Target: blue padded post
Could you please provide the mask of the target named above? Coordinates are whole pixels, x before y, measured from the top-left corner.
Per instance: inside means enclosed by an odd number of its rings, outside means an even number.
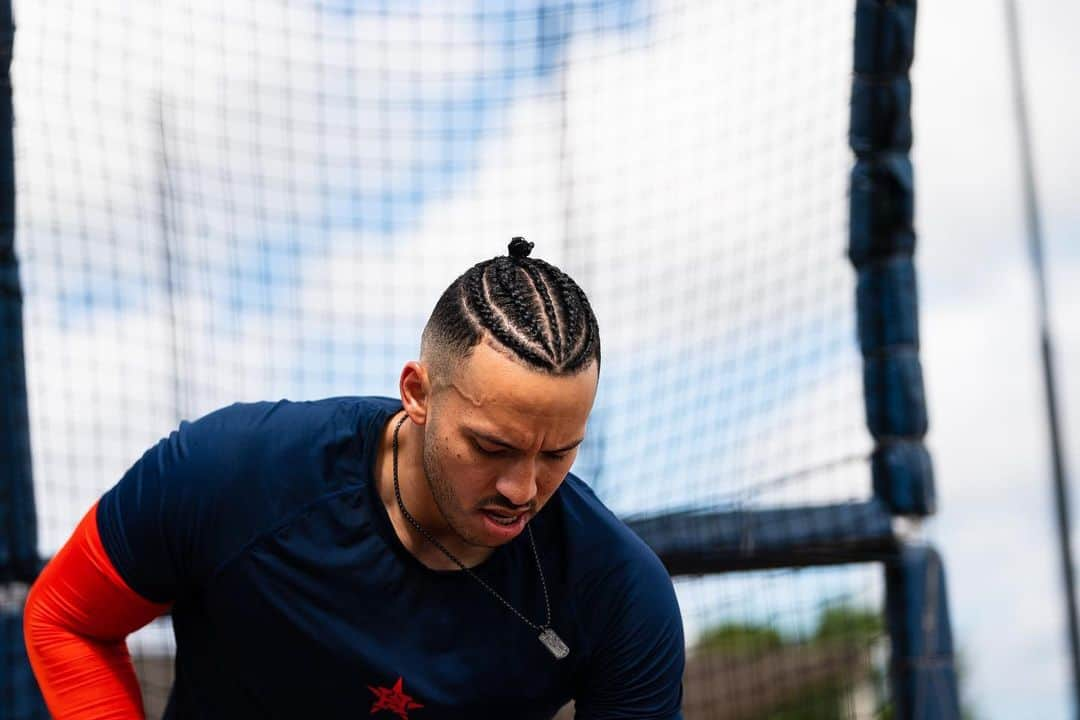
[[[0,583],[15,580],[32,581],[40,566],[37,551],[36,526],[31,469],[28,410],[23,347],[22,296],[14,247],[15,211],[12,96],[9,72],[12,52],[13,30],[11,2],[0,2]]]
[[[14,248],[15,208],[12,93],[10,74],[14,30],[10,0],[2,0],[0,4],[0,718],[15,720],[46,720],[49,716],[26,655],[22,629],[23,608],[27,585],[36,576],[41,564],[37,552],[36,523],[31,472],[28,410],[23,349],[22,297]]]
[[[865,502],[808,507],[718,511],[686,511],[639,518],[628,518],[627,523],[655,552],[673,576],[694,575],[786,567],[802,567],[877,561],[895,556],[898,546],[889,511],[878,498]]]
[[[917,283],[913,260],[915,244],[913,175],[909,154],[912,141],[910,68],[914,50],[916,0],[858,0],[856,7],[855,53],[849,142],[857,158],[851,175],[849,257],[857,273],[856,309],[859,345],[864,358],[864,391],[868,427],[876,443],[872,464],[874,494],[896,515],[929,515],[936,509],[932,465],[922,441],[927,429],[927,416],[919,355]]]
[[[24,645],[22,627],[22,608],[25,600],[26,584],[13,583],[5,586],[0,586],[0,718],[15,720],[47,720],[49,716],[40,691],[29,664]]]
[[[926,720],[960,720],[960,708],[954,652],[948,608],[944,569],[939,555],[933,548],[924,546],[909,546],[901,549],[895,559],[886,563],[886,615],[892,650],[890,666],[890,682],[896,718]]]

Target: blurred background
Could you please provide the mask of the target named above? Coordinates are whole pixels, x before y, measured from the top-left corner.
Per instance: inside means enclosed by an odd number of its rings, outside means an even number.
[[[84,511],[144,450],[178,423],[234,401],[394,393],[398,370],[418,349],[419,329],[444,286],[473,262],[504,252],[512,234],[537,242],[534,254],[561,266],[585,287],[598,314],[605,350],[600,396],[576,470],[612,509],[631,521],[684,512],[730,518],[783,509],[781,535],[804,531],[812,508],[833,507],[841,520],[872,499],[870,454],[848,237],[849,130],[855,3],[851,0],[420,2],[177,2],[96,4],[38,0],[15,3],[14,87],[16,214],[38,546],[46,559],[63,543]],[[913,532],[944,555],[964,715],[976,718],[1074,718],[1032,273],[1027,251],[1019,148],[1003,1],[920,4],[911,74],[920,335],[939,511]],[[688,718],[892,718],[882,555],[857,564],[682,574],[675,580],[689,640]],[[1071,87],[1080,64],[1077,5],[1047,0],[1017,0],[1049,281],[1068,469],[1080,468],[1080,389],[1072,371],[1080,362],[1080,210],[1077,202],[1080,108]],[[172,631],[164,618],[131,638],[151,715],[159,714],[171,681]]]
[[[1053,514],[1049,444],[1038,345],[1034,286],[1027,253],[1020,159],[1002,2],[922,3],[913,76],[914,162],[916,170],[923,358],[931,421],[928,443],[937,466],[940,512],[928,525],[948,564],[955,635],[968,668],[967,691],[980,716],[992,718],[1073,718],[1060,562]],[[1080,109],[1064,88],[1080,69],[1080,52],[1066,29],[1080,19],[1076,5],[1046,0],[1017,2],[1044,237],[1067,463],[1074,485],[1080,465],[1080,322],[1080,241],[1077,230],[1080,219],[1080,143],[1071,129],[1080,121]],[[1073,514],[1080,508],[1073,490]]]

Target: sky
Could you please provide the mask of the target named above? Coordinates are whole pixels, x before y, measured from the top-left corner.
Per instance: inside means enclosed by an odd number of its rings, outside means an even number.
[[[843,256],[851,2],[693,3],[656,21],[648,2],[479,4],[488,12],[472,15],[427,2],[424,13],[359,2],[270,5],[251,23],[244,7],[198,0],[159,21],[148,4],[22,3],[15,74],[21,231],[35,463],[44,548],[56,547],[84,507],[174,422],[236,399],[391,390],[392,372],[415,351],[416,330],[447,276],[520,232],[539,240],[569,232],[587,243],[547,249],[546,257],[578,269],[605,327],[605,378],[595,422],[604,442],[586,447],[580,469],[615,510],[629,512],[695,503],[786,504],[866,497],[866,466],[850,465],[794,483],[791,472],[868,450],[852,334],[853,273]],[[965,694],[983,718],[1070,718],[1066,660],[1030,268],[1027,261],[1002,4],[996,0],[920,4],[913,102],[922,350],[941,510],[924,531],[945,555],[955,636],[966,666]],[[1026,0],[1020,6],[1069,467],[1080,468],[1080,384],[1068,372],[1080,362],[1080,257],[1075,133],[1080,107],[1068,90],[1080,60],[1070,36],[1080,12],[1062,1]],[[680,592],[693,626],[733,617],[807,627],[830,598],[875,601],[881,580],[871,569],[691,581]],[[175,237],[170,277],[157,242],[165,223]],[[171,306],[162,290],[170,281],[183,301]],[[680,393],[687,378],[695,388],[693,403]],[[563,77],[555,69],[564,57],[575,70]],[[163,189],[162,156],[171,168]]]

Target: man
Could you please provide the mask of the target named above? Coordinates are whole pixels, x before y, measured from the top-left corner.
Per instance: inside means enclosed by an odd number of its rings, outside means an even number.
[[[508,255],[477,264],[453,282],[439,300],[422,335],[420,360],[406,363],[399,378],[400,398],[335,398],[316,402],[236,404],[181,427],[149,451],[95,505],[31,590],[24,618],[28,653],[50,709],[57,718],[142,718],[139,689],[124,642],[126,635],[171,608],[177,644],[176,675],[166,718],[448,718],[548,718],[573,698],[578,718],[679,718],[684,651],[680,614],[669,577],[655,555],[570,472],[594,401],[600,364],[600,340],[595,318],[583,291],[562,271],[529,255],[533,245],[515,237]]]

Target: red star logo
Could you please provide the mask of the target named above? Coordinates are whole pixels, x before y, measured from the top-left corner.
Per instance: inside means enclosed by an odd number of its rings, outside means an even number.
[[[407,711],[425,707],[415,702],[412,697],[403,692],[403,680],[400,676],[392,688],[375,687],[367,686],[375,694],[376,699],[372,706],[370,714],[374,714],[381,710],[387,710],[394,713],[402,720],[409,720]]]

